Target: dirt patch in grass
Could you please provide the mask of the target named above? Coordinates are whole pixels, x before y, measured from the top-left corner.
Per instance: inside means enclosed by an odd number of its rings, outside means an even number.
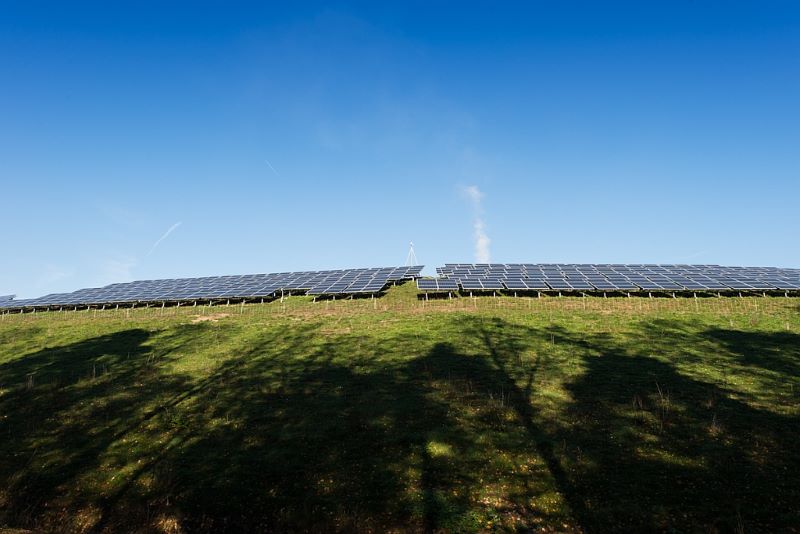
[[[215,323],[222,319],[231,316],[227,313],[216,313],[209,315],[203,315],[197,316],[191,320],[192,324],[196,324],[204,322],[213,322]]]

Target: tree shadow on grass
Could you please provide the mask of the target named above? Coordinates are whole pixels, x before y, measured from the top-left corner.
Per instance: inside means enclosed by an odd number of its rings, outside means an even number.
[[[0,432],[0,479],[4,484],[4,491],[0,492],[0,509],[8,523],[52,529],[56,528],[70,530],[76,511],[97,508],[101,492],[95,485],[94,476],[101,467],[103,456],[116,447],[124,447],[119,441],[158,413],[166,396],[187,387],[188,381],[180,375],[162,376],[160,369],[171,358],[146,346],[153,333],[140,329],[130,329],[28,354],[0,365],[0,385],[7,391],[0,399],[0,412],[3,416]],[[60,506],[64,506],[64,515],[49,515]],[[136,456],[135,451],[125,450],[125,455]]]
[[[150,481],[146,486],[130,482],[105,503],[106,513],[94,529],[105,530],[125,519],[118,514],[136,502],[149,503],[190,531],[379,531],[397,529],[417,531],[477,531],[502,521],[519,525],[558,524],[571,520],[560,511],[530,511],[528,501],[554,489],[548,466],[533,466],[531,470],[546,480],[533,483],[522,475],[512,475],[509,463],[521,457],[534,463],[540,454],[530,440],[531,427],[514,419],[528,415],[522,407],[516,417],[509,403],[518,404],[508,378],[483,355],[466,355],[447,342],[435,343],[419,358],[401,358],[396,355],[419,347],[416,342],[400,338],[376,340],[352,335],[331,336],[321,345],[310,330],[302,333],[264,334],[192,387],[195,394],[177,407],[169,441],[131,477]],[[498,473],[506,477],[517,493],[505,495]]]
[[[735,355],[743,364],[759,367],[782,375],[795,376],[800,376],[800,335],[792,332],[750,332],[738,330],[714,328],[705,332],[704,337],[723,347],[730,353]]]
[[[738,350],[784,343],[784,339],[754,337],[727,345],[717,332],[693,332],[677,324],[646,324],[625,338],[577,332],[558,327],[532,328],[494,317],[458,316],[458,339],[433,334],[429,342],[403,336],[321,333],[317,323],[272,326],[246,338],[199,377],[171,370],[181,355],[218,340],[234,341],[242,332],[208,325],[184,325],[154,334],[134,329],[36,353],[0,365],[0,384],[11,391],[0,398],[2,412],[0,478],[11,489],[1,496],[8,523],[52,527],[61,519],[72,529],[102,531],[180,527],[189,531],[476,531],[494,528],[593,531],[736,530],[790,530],[797,522],[798,418],[752,407],[739,392],[682,371],[658,352],[674,345],[721,351],[736,359]],[[562,400],[548,398],[560,387],[566,395]],[[88,509],[93,513],[81,520],[79,512]]]
[[[800,472],[800,461],[795,444],[798,438],[798,418],[753,407],[742,399],[742,392],[677,371],[675,365],[658,357],[658,347],[693,347],[710,334],[674,327],[681,335],[671,338],[662,320],[656,327],[657,332],[649,332],[653,325],[644,324],[632,341],[622,342],[607,334],[582,334],[556,329],[556,339],[577,352],[585,371],[565,386],[573,398],[561,422],[561,428],[553,437],[564,442],[562,465],[570,473],[571,489],[583,505],[573,509],[587,531],[732,531],[743,527],[748,530],[775,531],[794,528],[800,519],[796,505],[800,496],[797,480],[787,474]],[[787,341],[782,335],[754,334],[742,340],[754,350]],[[658,338],[654,347],[636,342]],[[736,358],[739,345],[727,346]]]
[[[341,362],[351,343],[331,340],[320,348],[311,348],[301,341],[290,350],[276,355],[266,343],[221,366],[208,381],[201,400],[192,407],[188,418],[203,429],[203,433],[190,432],[180,446],[166,452],[163,461],[173,473],[171,492],[189,530],[237,531],[248,530],[378,530],[405,525],[421,530],[432,529],[464,513],[468,503],[446,491],[458,488],[459,480],[442,481],[446,472],[425,448],[432,429],[452,442],[459,434],[447,413],[447,406],[430,399],[424,385],[414,379],[404,367],[388,365],[365,372]],[[416,490],[413,481],[418,478],[423,482]]]

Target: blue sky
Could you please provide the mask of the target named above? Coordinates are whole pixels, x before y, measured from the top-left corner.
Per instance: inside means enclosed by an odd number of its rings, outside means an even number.
[[[46,2],[11,0],[0,5],[0,291],[25,297],[135,279],[404,264],[410,240],[428,270],[447,261],[472,261],[487,253],[494,262],[636,262],[800,266],[800,6],[795,2],[667,2],[383,3],[325,5],[282,3]]]

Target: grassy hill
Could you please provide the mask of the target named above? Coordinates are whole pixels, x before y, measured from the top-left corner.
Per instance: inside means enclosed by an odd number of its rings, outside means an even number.
[[[784,298],[660,299],[632,298],[493,298],[417,301],[413,286],[405,284],[377,300],[312,302],[303,296],[263,305],[38,313],[0,318],[0,526],[67,531],[239,531],[243,530],[440,531],[542,530],[549,531],[788,531],[800,526],[800,302]]]

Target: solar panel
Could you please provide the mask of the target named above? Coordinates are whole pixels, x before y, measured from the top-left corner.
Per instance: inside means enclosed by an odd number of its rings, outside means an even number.
[[[484,289],[489,290],[499,290],[503,289],[503,283],[498,279],[491,279],[487,278],[480,281]]]
[[[514,291],[536,290],[579,291],[681,291],[702,291],[725,292],[733,290],[773,290],[777,289],[795,291],[800,288],[800,269],[784,269],[761,267],[725,267],[717,265],[649,264],[475,264],[450,263],[436,269],[438,274],[460,281],[462,288],[466,290],[495,289],[501,286]]]
[[[514,278],[510,279],[505,279],[504,283],[507,289],[512,290],[528,290],[527,284],[520,278]]]
[[[458,284],[456,280],[452,279],[440,279],[436,281],[440,290],[454,291],[458,290]]]
[[[441,278],[418,282],[419,290],[456,291],[460,287],[465,290],[497,290],[506,288],[517,291],[590,291],[595,289],[602,291],[771,291],[776,290],[796,292],[800,290],[800,269],[761,267],[728,267],[716,265],[648,264],[479,264],[454,263],[435,269]],[[61,306],[76,306],[194,300],[204,300],[272,297],[281,292],[301,292],[311,295],[377,293],[393,282],[419,278],[423,266],[405,266],[358,269],[349,269],[175,279],[149,280],[113,284],[100,288],[88,288],[68,293],[52,294],[33,299],[16,300],[11,296],[0,296],[0,309],[12,309]]]
[[[462,288],[466,290],[482,290],[483,286],[480,280],[476,278],[461,278],[461,284]]]
[[[528,278],[523,280],[530,290],[548,290],[549,286],[545,282],[543,278]]]
[[[574,279],[570,278],[569,283],[574,289],[579,290],[586,290],[590,291],[595,289],[593,285],[584,279]]]
[[[322,295],[326,294],[326,289],[327,291],[328,287],[326,284],[325,286],[321,286],[313,287],[307,291],[306,295]]]
[[[438,290],[437,280],[432,279],[423,279],[419,278],[421,279],[417,279],[417,285],[418,289],[425,290],[430,290],[434,291]]]
[[[0,299],[0,308],[15,308],[98,305],[113,303],[140,303],[170,301],[241,298],[260,298],[273,296],[281,291],[295,291],[313,295],[352,293],[374,293],[382,291],[389,282],[418,278],[423,266],[408,266],[324,271],[292,272],[179,279],[144,280],[127,283],[118,283],[99,288],[88,288],[69,293],[53,294],[38,298],[15,301],[10,299]]]
[[[622,289],[612,282],[607,279],[601,278],[589,280],[590,282],[597,290],[604,291],[614,291]]]
[[[568,282],[564,279],[560,278],[546,278],[545,281],[550,288],[554,290],[573,290],[573,286]]]

